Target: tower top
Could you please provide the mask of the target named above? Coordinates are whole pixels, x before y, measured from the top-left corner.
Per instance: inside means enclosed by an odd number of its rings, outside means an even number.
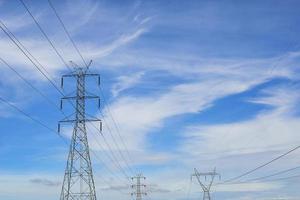
[[[74,73],[81,74],[82,74],[86,73],[89,69],[92,63],[92,60],[90,60],[90,61],[86,66],[82,67],[75,63],[76,62],[70,61],[70,63],[71,65],[74,70]]]
[[[216,172],[216,168],[211,172],[209,172],[199,173],[197,169],[195,167],[194,170],[194,174],[191,175],[191,181],[193,177],[197,177],[196,178],[203,191],[203,200],[211,200],[210,190],[215,178],[215,176],[219,176],[220,179],[220,175]],[[204,177],[205,179],[205,181],[201,180],[201,177]],[[207,177],[209,177],[208,181],[207,178]],[[206,182],[207,180],[208,182],[208,183]]]

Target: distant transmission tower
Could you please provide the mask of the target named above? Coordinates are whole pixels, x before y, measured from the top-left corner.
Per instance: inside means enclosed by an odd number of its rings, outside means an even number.
[[[136,200],[142,200],[142,196],[147,194],[144,190],[146,187],[146,185],[141,183],[141,180],[145,180],[146,178],[141,174],[136,175],[138,176],[132,177],[133,182],[135,180],[136,180],[136,184],[133,184],[132,187],[135,191],[132,194],[131,192],[132,197],[134,195],[136,196]]]
[[[217,173],[215,168],[213,172],[201,173],[199,173],[195,167],[194,170],[195,173],[191,175],[191,180],[194,177],[196,177],[198,182],[200,185],[203,191],[203,200],[211,200],[210,190],[212,185],[215,178],[215,176],[219,176],[220,179],[220,175]],[[204,177],[204,180],[200,178]]]
[[[81,67],[75,66],[74,72],[62,76],[61,84],[62,88],[64,83],[64,78],[70,77],[76,79],[77,85],[76,94],[73,96],[64,96],[61,100],[61,108],[62,108],[64,100],[70,101],[76,110],[75,115],[71,120],[67,117],[61,121],[60,120],[58,128],[60,132],[60,123],[73,123],[74,127],[70,147],[61,193],[60,200],[96,200],[96,196],[95,187],[92,168],[90,157],[89,146],[87,137],[86,126],[86,122],[100,122],[100,130],[101,128],[101,121],[98,119],[86,119],[86,99],[96,99],[100,102],[99,96],[87,94],[86,89],[86,78],[94,76],[98,78],[98,86],[100,82],[100,76],[97,74],[88,73],[91,61],[87,67]]]

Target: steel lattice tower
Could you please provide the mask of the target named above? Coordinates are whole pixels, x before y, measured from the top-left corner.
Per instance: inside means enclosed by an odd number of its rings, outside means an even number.
[[[132,180],[136,179],[136,184],[133,184],[132,187],[133,188],[135,189],[135,192],[131,193],[132,197],[134,195],[136,196],[136,200],[142,200],[142,196],[144,195],[148,195],[147,194],[145,191],[144,193],[142,188],[145,188],[146,186],[146,185],[141,183],[142,178],[143,180],[147,179],[141,174],[136,175],[138,176],[132,177]]]
[[[216,169],[215,168],[213,172],[201,173],[199,173],[195,167],[194,169],[194,174],[191,175],[191,180],[194,177],[196,177],[198,182],[200,185],[203,191],[203,200],[211,200],[210,190],[216,175],[217,176],[221,177],[220,176],[217,172],[216,174]],[[207,181],[208,181],[208,185],[207,183],[206,185],[205,182],[201,180],[201,177],[205,177],[205,181]],[[207,179],[207,177],[210,177],[210,179],[208,180]]]
[[[74,124],[74,127],[70,147],[61,193],[60,200],[96,200],[96,194],[94,181],[87,136],[86,126],[86,122],[95,121],[102,123],[99,119],[86,119],[86,99],[96,99],[100,102],[99,96],[87,95],[86,88],[86,78],[89,77],[94,76],[98,77],[98,84],[100,84],[100,76],[97,74],[93,74],[89,73],[89,67],[75,67],[75,71],[70,74],[62,76],[61,84],[63,88],[64,78],[68,77],[72,77],[76,79],[76,96],[66,96],[62,98],[61,103],[61,109],[63,104],[63,100],[69,100],[73,106],[76,110],[73,119],[66,118],[59,122],[59,132],[60,130],[60,124],[66,122]]]

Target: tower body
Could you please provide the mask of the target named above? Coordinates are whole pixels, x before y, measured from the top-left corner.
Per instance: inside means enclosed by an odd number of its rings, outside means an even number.
[[[192,174],[191,179],[194,177],[196,177],[197,180],[203,191],[203,200],[211,200],[210,190],[216,175],[217,176],[221,177],[220,176],[217,172],[216,174],[216,169],[215,168],[213,172],[201,173],[199,173],[195,167],[194,172],[194,174]],[[205,183],[205,181],[201,180],[201,177],[205,177],[205,179],[206,181],[208,176],[209,178],[208,183]]]
[[[203,196],[203,200],[211,200],[210,196],[210,192],[208,191],[204,191]]]
[[[131,194],[136,196],[136,200],[142,200],[142,196],[147,194],[148,193],[144,192],[144,187],[145,189],[146,185],[141,183],[141,180],[145,180],[146,178],[141,174],[136,175],[138,176],[132,177],[132,180],[136,179],[136,184],[131,185],[133,186],[131,187],[135,189],[135,191]]]
[[[91,161],[88,141],[86,127],[86,122],[91,120],[86,119],[86,111],[85,109],[86,99],[90,98],[90,96],[86,95],[85,78],[91,74],[87,74],[87,68],[77,68],[74,73],[67,75],[63,76],[62,81],[63,86],[63,77],[72,77],[76,79],[76,95],[72,97],[66,97],[62,98],[76,103],[72,105],[76,108],[75,117],[72,121],[68,119],[60,122],[72,122],[74,125],[67,163],[66,169],[65,171],[60,200],[96,200],[96,194]]]
[[[140,178],[142,177],[137,177],[137,181],[136,196],[136,200],[142,200],[141,189],[141,183]]]

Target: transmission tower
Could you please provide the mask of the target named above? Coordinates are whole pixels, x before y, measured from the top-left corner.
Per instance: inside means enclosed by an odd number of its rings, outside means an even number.
[[[64,100],[68,100],[76,110],[71,120],[69,117],[67,117],[59,122],[58,128],[60,133],[60,127],[61,123],[73,123],[74,125],[66,169],[65,171],[60,200],[96,200],[96,194],[94,181],[87,136],[86,127],[86,122],[99,122],[101,130],[101,122],[98,118],[86,119],[86,99],[96,99],[100,102],[99,96],[94,95],[90,95],[86,90],[86,78],[91,77],[98,77],[98,86],[100,83],[100,76],[97,74],[89,73],[90,62],[87,67],[81,67],[75,66],[74,71],[69,74],[62,76],[61,83],[62,89],[64,84],[64,79],[68,77],[76,79],[76,94],[73,96],[64,96],[61,100],[61,109],[62,109]]]
[[[211,200],[210,190],[214,180],[216,176],[219,176],[220,179],[220,175],[217,173],[215,168],[213,172],[201,173],[199,173],[195,167],[194,169],[194,174],[191,175],[191,180],[194,177],[196,177],[198,182],[200,185],[203,191],[203,200]],[[204,177],[204,180],[200,178]]]
[[[146,185],[141,183],[141,180],[145,180],[146,178],[141,174],[136,175],[138,176],[132,177],[132,181],[136,180],[136,184],[133,184],[132,187],[135,191],[132,194],[131,192],[132,197],[134,194],[136,198],[136,200],[142,200],[142,196],[147,194],[144,190],[146,187]]]

